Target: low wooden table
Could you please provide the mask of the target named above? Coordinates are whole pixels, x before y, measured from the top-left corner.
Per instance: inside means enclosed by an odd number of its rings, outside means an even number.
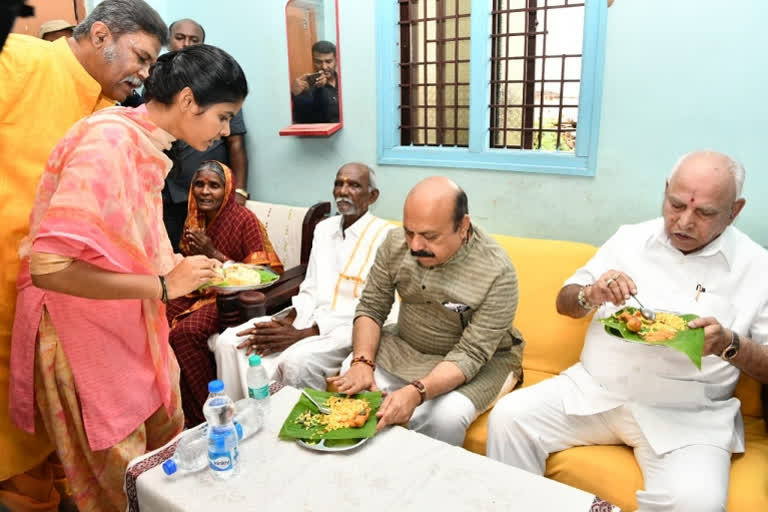
[[[173,444],[131,462],[126,477],[126,490],[129,496],[129,509],[145,512],[233,510],[361,512],[418,510],[463,511],[529,511],[587,512],[591,510],[611,510],[595,503],[594,495],[523,471],[399,427],[388,428],[355,450],[335,453],[321,453],[304,448],[294,442],[278,439],[277,434],[285,418],[299,397],[299,390],[287,386],[271,397],[271,410],[264,429],[241,443],[241,466],[239,475],[227,481],[216,481],[207,469],[197,473],[166,476],[159,465],[172,454]]]

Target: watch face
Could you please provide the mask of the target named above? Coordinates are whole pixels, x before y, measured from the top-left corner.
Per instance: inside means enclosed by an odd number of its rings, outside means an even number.
[[[736,347],[730,347],[725,350],[723,354],[723,358],[727,360],[732,359],[737,354],[738,350]]]

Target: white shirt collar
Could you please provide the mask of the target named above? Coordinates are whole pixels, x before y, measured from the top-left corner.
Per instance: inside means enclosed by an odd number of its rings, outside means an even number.
[[[733,227],[729,225],[720,236],[702,248],[685,256],[704,257],[711,257],[721,253],[730,269],[735,261],[735,240],[733,240]],[[645,246],[650,246],[654,244],[659,244],[671,250],[679,252],[679,250],[673,246],[664,226],[664,219],[661,217],[655,220],[657,225],[650,235]]]
[[[371,211],[365,211],[367,212],[351,225],[346,231],[348,235],[352,235],[355,237],[359,237],[365,227],[372,217]],[[338,215],[338,227],[334,234],[339,238],[344,238],[343,221],[343,215]]]

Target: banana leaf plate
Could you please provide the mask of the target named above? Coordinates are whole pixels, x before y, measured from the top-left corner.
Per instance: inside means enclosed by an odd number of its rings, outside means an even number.
[[[375,415],[381,405],[382,397],[381,392],[365,392],[349,396],[353,398],[361,398],[366,400],[371,408],[371,412],[365,424],[358,428],[343,428],[326,432],[323,425],[307,427],[296,422],[297,418],[307,410],[313,414],[318,413],[317,408],[305,397],[301,394],[298,401],[288,415],[279,433],[279,438],[296,440],[304,447],[321,451],[340,451],[349,450],[357,447],[375,434],[377,419]],[[331,396],[346,397],[347,395],[340,393],[334,393],[305,388],[306,392],[322,406]]]
[[[628,330],[626,324],[617,317],[626,311],[633,315],[639,309],[632,307],[627,307],[619,310],[610,316],[599,320],[605,327],[606,332],[625,341],[630,342],[656,346],[665,346],[678,351],[686,355],[699,370],[701,369],[701,361],[704,343],[704,328],[686,329],[678,331],[674,338],[665,341],[651,342],[644,340],[638,333]],[[672,313],[681,317],[686,323],[698,317],[697,315]]]

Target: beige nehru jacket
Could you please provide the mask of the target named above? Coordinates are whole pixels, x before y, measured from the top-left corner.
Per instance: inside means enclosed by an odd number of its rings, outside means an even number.
[[[457,364],[467,381],[456,390],[471,399],[478,411],[484,410],[497,396],[510,371],[520,377],[522,353],[522,336],[513,325],[518,299],[518,284],[515,270],[505,251],[484,231],[473,225],[473,236],[447,262],[433,267],[422,267],[409,252],[402,229],[393,229],[379,248],[354,317],[367,316],[382,325],[393,304],[395,290],[402,299],[397,323],[383,329],[375,362],[389,372],[408,381],[425,377],[441,360]]]

